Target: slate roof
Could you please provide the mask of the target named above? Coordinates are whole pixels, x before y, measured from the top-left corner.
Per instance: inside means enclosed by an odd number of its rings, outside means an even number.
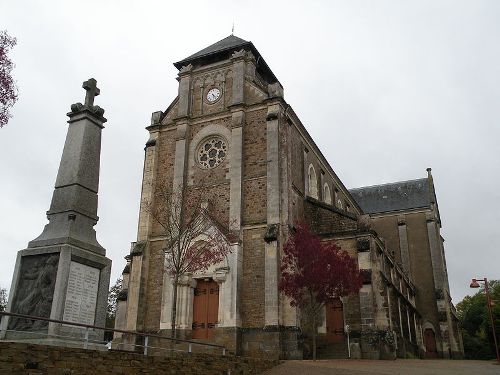
[[[419,208],[430,207],[433,193],[430,191],[429,180],[426,178],[419,179],[392,183],[351,189],[349,191],[364,212],[368,214]]]
[[[262,76],[270,83],[273,83],[278,81],[276,77],[253,44],[252,42],[245,40],[233,35],[229,35],[229,36],[175,63],[174,66],[179,70],[190,63],[194,64],[197,63],[208,63],[216,61],[214,60],[229,58],[231,52],[242,49],[249,50],[253,53],[257,61],[257,69]]]
[[[227,37],[201,50],[178,62],[174,63],[174,64],[178,69],[188,62],[206,56],[218,53],[224,51],[234,49],[238,47],[243,47],[251,44],[251,43],[233,35]]]

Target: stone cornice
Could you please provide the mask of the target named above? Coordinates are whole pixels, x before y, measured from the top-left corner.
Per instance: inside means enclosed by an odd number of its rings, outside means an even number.
[[[103,123],[107,122],[107,119],[99,115],[88,107],[84,106],[80,103],[72,104],[72,111],[74,106],[79,105],[83,107],[77,107],[79,108],[74,110],[76,111],[68,112],[67,115],[70,119],[67,122],[71,124],[83,120],[88,120],[101,128],[104,128]],[[101,108],[97,106],[92,106],[95,107]],[[104,113],[104,110],[101,111]]]

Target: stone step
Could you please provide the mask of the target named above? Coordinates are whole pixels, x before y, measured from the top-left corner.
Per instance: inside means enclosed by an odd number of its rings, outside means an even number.
[[[348,358],[348,354],[347,347],[346,343],[321,343],[317,348],[317,359],[344,359]]]

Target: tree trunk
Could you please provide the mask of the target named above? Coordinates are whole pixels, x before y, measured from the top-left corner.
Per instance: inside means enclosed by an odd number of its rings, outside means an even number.
[[[316,340],[317,332],[316,321],[316,317],[314,317],[313,320],[312,339],[313,337],[313,361],[316,361]]]
[[[178,281],[178,277],[177,274],[174,278],[173,289],[174,287],[172,301],[171,332],[171,338],[176,338],[176,325],[177,305],[177,291]]]

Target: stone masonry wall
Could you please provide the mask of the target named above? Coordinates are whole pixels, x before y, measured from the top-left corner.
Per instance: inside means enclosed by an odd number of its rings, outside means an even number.
[[[267,166],[266,158],[267,152],[266,127],[266,119],[267,109],[263,109],[259,110],[253,111],[246,113],[246,122],[243,127],[243,163],[244,179],[266,176]]]
[[[277,365],[279,362],[275,360],[253,359],[240,357],[197,354],[178,354],[172,357],[148,357],[141,354],[119,351],[106,351],[86,350],[78,348],[71,348],[4,342],[0,342],[0,374],[30,374],[34,375],[57,374],[87,375],[102,374],[159,374],[207,375],[236,374],[253,375]]]
[[[327,208],[327,205],[314,200],[309,197],[305,202],[304,208],[306,221],[310,226],[312,230],[319,234],[322,233],[331,233],[340,231],[353,230],[357,229],[357,221],[350,217],[339,213],[337,209],[333,207]]]
[[[266,119],[267,109],[262,109],[246,113],[246,122],[243,128],[243,151],[242,166],[243,170],[242,193],[242,221],[244,225],[262,223],[266,222],[267,208],[267,167],[266,158],[267,152],[266,129]]]
[[[252,229],[243,231],[243,241],[244,245],[243,252],[243,283],[241,293],[241,311],[243,327],[248,328],[262,328],[264,325],[264,290],[265,286],[264,265],[264,243],[263,238],[265,234],[266,228],[262,228]]]
[[[163,275],[164,254],[163,249],[164,245],[163,241],[157,241],[153,242],[150,242],[147,254],[148,258],[146,261],[148,262],[149,276],[147,286],[147,292],[145,296],[145,302],[147,307],[144,310],[144,330],[150,332],[155,332],[159,330],[160,324],[161,307]]]

